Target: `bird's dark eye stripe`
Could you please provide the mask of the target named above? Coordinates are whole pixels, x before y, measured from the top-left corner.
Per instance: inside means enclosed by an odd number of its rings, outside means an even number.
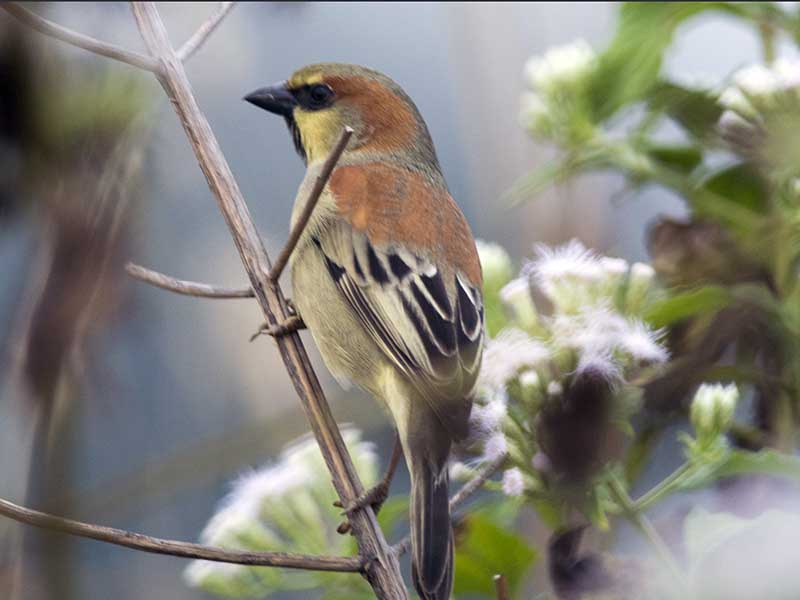
[[[293,94],[299,105],[306,110],[319,110],[330,106],[334,100],[335,94],[332,88],[325,84],[318,83],[316,84],[304,85],[293,90]]]

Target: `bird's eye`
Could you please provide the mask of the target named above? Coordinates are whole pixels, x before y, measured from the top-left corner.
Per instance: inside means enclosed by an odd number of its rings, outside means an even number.
[[[334,92],[329,86],[322,84],[317,84],[310,87],[308,97],[313,108],[320,108],[328,105],[334,96]]]

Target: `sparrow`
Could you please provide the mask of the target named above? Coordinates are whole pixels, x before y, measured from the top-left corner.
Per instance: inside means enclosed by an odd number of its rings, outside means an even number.
[[[284,83],[256,90],[244,99],[285,119],[296,149],[308,167],[295,202],[291,223],[295,224],[324,161],[346,126],[355,131],[330,178],[290,260],[294,306],[314,339],[326,365],[337,380],[358,385],[384,404],[394,421],[411,478],[410,510],[412,577],[419,596],[425,600],[449,600],[453,581],[453,537],[449,506],[447,462],[453,444],[467,437],[473,393],[481,361],[484,336],[481,268],[473,235],[461,211],[449,193],[427,127],[412,99],[393,80],[374,70],[354,65],[327,63],[302,67]]]

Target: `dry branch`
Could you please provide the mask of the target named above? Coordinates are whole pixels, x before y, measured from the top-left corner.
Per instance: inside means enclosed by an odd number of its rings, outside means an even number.
[[[159,80],[176,111],[232,235],[267,323],[273,325],[285,320],[288,315],[286,301],[279,286],[269,278],[270,262],[241,193],[208,122],[196,102],[182,64],[170,43],[160,16],[153,2],[131,2],[134,15],[147,48],[162,64]],[[299,336],[295,333],[276,340],[279,351],[301,401],[322,454],[331,473],[334,486],[342,503],[347,504],[363,492],[363,487]],[[406,599],[407,594],[395,555],[388,546],[371,507],[367,506],[350,516],[350,522],[362,556],[368,561],[365,574],[377,597],[383,599]]]
[[[117,60],[148,71],[155,72],[159,71],[159,63],[155,59],[93,38],[84,34],[76,32],[43,18],[17,3],[5,2],[0,7],[22,23],[46,35],[56,38],[69,44],[109,58]]]
[[[130,262],[125,267],[127,273],[133,278],[155,286],[176,293],[196,297],[218,299],[249,298],[255,297],[252,288],[229,288],[177,279]]]
[[[507,581],[504,575],[500,574],[496,574],[493,578],[495,584],[496,596],[496,600],[510,600],[510,595]]]
[[[270,278],[273,282],[277,282],[301,236],[326,185],[330,176],[353,133],[353,128],[345,127],[331,152],[325,161],[319,174],[315,180],[314,185],[304,206],[301,214],[292,229],[284,247],[278,256],[270,272]]]
[[[213,561],[256,566],[265,566],[324,571],[349,572],[360,572],[363,568],[363,560],[357,557],[339,557],[315,556],[278,552],[246,552],[230,551],[198,544],[157,538],[114,528],[96,525],[59,517],[17,505],[8,501],[0,499],[0,514],[26,524],[41,528],[105,542],[150,553]]]
[[[180,60],[186,62],[194,53],[198,51],[235,5],[235,2],[221,2],[215,11],[179,49],[177,53]]]

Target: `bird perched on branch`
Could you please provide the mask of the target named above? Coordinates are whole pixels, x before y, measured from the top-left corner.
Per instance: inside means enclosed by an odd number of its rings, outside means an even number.
[[[317,64],[300,69],[284,83],[255,91],[244,99],[285,119],[296,148],[308,167],[297,196],[291,223],[296,222],[320,169],[346,125],[355,130],[291,257],[294,304],[314,338],[329,370],[340,380],[354,382],[382,401],[393,416],[412,481],[411,504],[412,570],[416,590],[424,600],[448,600],[453,582],[453,535],[450,521],[447,462],[452,443],[466,437],[473,390],[480,364],[484,334],[481,269],[474,239],[463,215],[449,193],[426,125],[411,98],[392,80],[378,72],[357,65]],[[359,499],[365,504],[375,500],[369,493]]]

